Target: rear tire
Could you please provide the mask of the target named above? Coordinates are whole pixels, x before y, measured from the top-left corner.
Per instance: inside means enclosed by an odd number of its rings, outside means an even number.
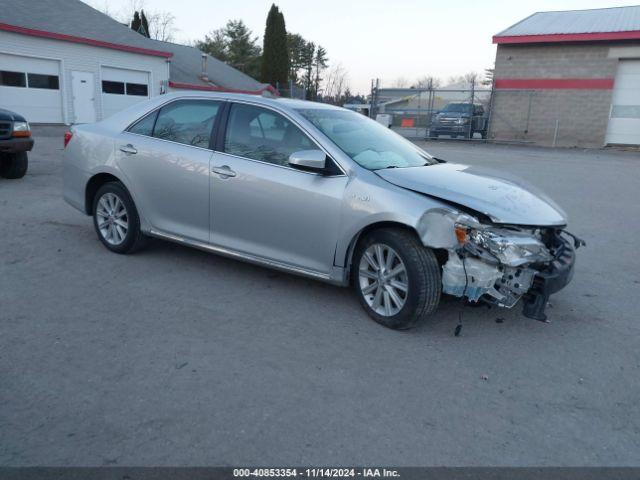
[[[351,274],[359,301],[370,317],[378,323],[392,329],[402,330],[411,328],[436,310],[441,296],[441,269],[432,250],[423,246],[415,234],[399,229],[380,229],[369,234],[359,242],[354,255]]]
[[[106,248],[115,253],[122,254],[132,253],[144,246],[146,238],[141,232],[139,216],[132,198],[124,186],[119,182],[108,182],[99,188],[94,198],[93,205],[93,217],[95,230],[100,240]]]
[[[19,152],[15,153],[4,154],[0,155],[0,176],[9,179],[17,179],[25,177],[28,167],[28,157],[26,152]]]

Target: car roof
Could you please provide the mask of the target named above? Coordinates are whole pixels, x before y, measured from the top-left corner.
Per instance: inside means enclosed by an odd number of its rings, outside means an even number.
[[[328,104],[303,100],[269,96],[238,93],[220,92],[184,91],[179,91],[160,96],[165,100],[185,98],[206,98],[244,101],[276,107],[287,110],[306,109],[341,109],[341,107]]]

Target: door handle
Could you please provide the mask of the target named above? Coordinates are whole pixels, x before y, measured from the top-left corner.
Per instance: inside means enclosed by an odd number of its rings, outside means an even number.
[[[120,146],[119,150],[124,153],[130,155],[137,154],[137,149],[134,148],[131,144],[127,144],[127,145]]]
[[[237,173],[230,169],[230,167],[226,165],[224,165],[220,167],[214,167],[212,168],[212,172],[219,175],[224,178],[235,177]]]

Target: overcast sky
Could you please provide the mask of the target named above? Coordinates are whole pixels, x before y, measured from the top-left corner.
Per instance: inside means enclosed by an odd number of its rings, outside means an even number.
[[[325,47],[332,64],[340,63],[348,71],[350,88],[355,92],[366,93],[369,89],[371,79],[378,77],[385,86],[392,86],[398,77],[403,77],[411,81],[423,75],[432,75],[443,79],[473,71],[481,73],[494,63],[495,47],[492,43],[492,36],[536,11],[595,8],[630,5],[631,1],[599,0],[541,0],[531,1],[509,0],[462,0],[450,1],[413,0],[325,0],[312,2],[296,0],[280,0],[275,2],[284,13],[287,29]],[[261,38],[271,0],[142,0],[147,11],[169,11],[176,17],[176,41],[183,42],[200,39],[208,32],[222,26],[230,19],[241,19]],[[106,5],[111,12],[118,14],[129,8],[134,0],[84,0],[90,4],[103,10]]]

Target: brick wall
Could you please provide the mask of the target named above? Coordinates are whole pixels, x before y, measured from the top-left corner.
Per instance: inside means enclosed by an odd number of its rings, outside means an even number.
[[[494,96],[490,137],[499,140],[511,140],[528,141],[543,145],[552,145],[557,122],[558,127],[557,146],[574,146],[597,147],[604,144],[613,90],[601,89],[586,90],[580,89],[551,89],[519,90],[497,89]],[[498,45],[496,58],[495,79],[571,79],[614,78],[618,62],[616,58],[608,58],[610,44],[577,44],[565,45],[556,44],[552,45]]]

